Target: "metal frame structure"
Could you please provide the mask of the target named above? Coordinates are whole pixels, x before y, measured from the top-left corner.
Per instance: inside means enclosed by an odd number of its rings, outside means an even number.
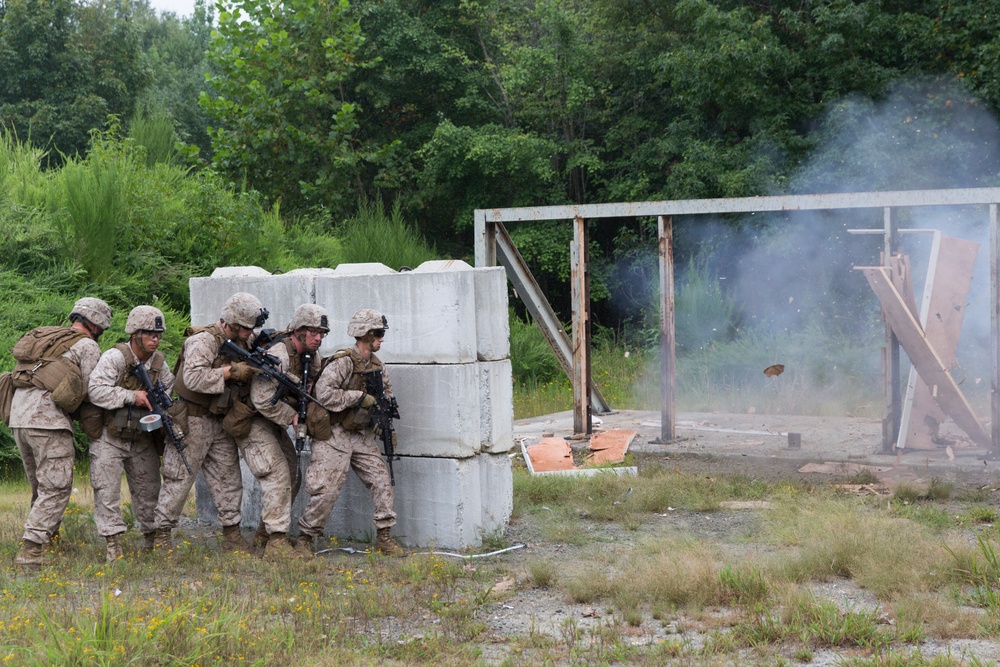
[[[475,265],[479,267],[502,265],[535,321],[539,324],[564,369],[571,378],[574,391],[574,428],[579,434],[592,432],[591,411],[604,412],[611,410],[592,382],[590,370],[590,321],[587,220],[607,218],[654,217],[658,219],[661,316],[661,442],[675,441],[675,366],[673,216],[851,209],[883,209],[884,257],[889,258],[899,249],[899,236],[894,209],[915,207],[987,205],[989,210],[991,321],[991,455],[1000,454],[1000,243],[1000,188],[958,189],[796,195],[740,198],[638,202],[475,210]],[[572,221],[575,236],[571,245],[572,320],[572,342],[566,334],[507,233],[504,222]],[[883,446],[896,440],[901,412],[899,372],[899,343],[887,326],[886,376],[889,380],[883,434]]]

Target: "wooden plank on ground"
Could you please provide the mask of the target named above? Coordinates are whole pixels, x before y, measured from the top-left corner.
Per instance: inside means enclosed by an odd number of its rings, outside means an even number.
[[[862,271],[879,300],[886,318],[911,362],[922,379],[932,388],[938,404],[973,441],[983,447],[990,447],[990,439],[943,362],[925,336],[917,320],[910,311],[903,298],[892,284],[886,267],[856,267]]]

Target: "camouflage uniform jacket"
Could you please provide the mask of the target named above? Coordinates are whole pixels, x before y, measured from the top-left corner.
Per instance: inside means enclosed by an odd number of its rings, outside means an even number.
[[[352,354],[330,357],[317,381],[314,389],[316,398],[334,412],[340,412],[355,406],[364,394],[360,377],[354,372],[356,362],[363,366],[372,367],[371,361],[361,360],[359,349],[355,346],[347,350]],[[392,384],[386,365],[382,364],[384,391],[386,398],[393,398]],[[378,361],[377,357],[373,354],[373,358]]]
[[[297,411],[287,400],[280,400],[271,406],[271,399],[278,386],[276,382],[259,373],[253,379],[251,386],[251,398],[252,406],[263,416],[281,427],[285,427],[291,424]],[[301,361],[289,353],[290,340],[287,344],[275,344],[267,352],[279,360],[279,370],[288,375],[294,380],[298,381],[301,373]]]
[[[106,410],[114,410],[135,403],[136,390],[128,389],[121,386],[130,368],[140,363],[129,347],[130,359],[126,360],[122,351],[116,348],[112,348],[104,352],[90,376],[89,387],[89,400],[95,405]],[[172,390],[174,377],[164,360],[159,370],[159,378],[168,393]],[[155,355],[143,363],[148,371],[152,371],[151,362],[159,355]]]
[[[51,392],[35,387],[16,389],[12,400],[10,422],[10,428],[29,428],[51,430],[72,430],[73,426],[71,417],[51,400]],[[91,375],[101,356],[101,351],[96,341],[88,337],[75,342],[62,356],[79,366],[84,384],[88,384]]]

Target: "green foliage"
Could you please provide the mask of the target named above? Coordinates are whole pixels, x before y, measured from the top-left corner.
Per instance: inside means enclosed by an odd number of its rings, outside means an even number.
[[[210,71],[207,80],[215,93],[201,92],[200,105],[220,125],[209,128],[214,150],[213,166],[235,180],[248,182],[274,201],[281,200],[288,211],[302,213],[314,206],[323,206],[338,212],[346,210],[358,163],[378,148],[361,146],[356,137],[360,109],[345,96],[344,82],[356,68],[365,66],[356,56],[364,37],[347,0],[296,0],[279,4],[256,0],[237,0],[220,12],[209,50]]]
[[[703,349],[707,345],[730,340],[739,324],[734,303],[723,290],[719,279],[710,268],[708,259],[703,256],[689,261],[682,277],[678,282],[675,297],[675,335],[678,354]]]
[[[0,77],[0,116],[4,127],[15,129],[18,135],[55,148],[46,157],[58,163],[61,155],[70,156],[87,151],[90,131],[102,127],[108,113],[128,117],[137,99],[149,83],[148,74],[141,60],[141,51],[135,27],[127,18],[127,7],[112,1],[80,3],[69,0],[38,2],[31,0],[7,0],[0,15]]]
[[[414,268],[423,262],[438,259],[437,251],[421,235],[419,231],[404,219],[399,202],[394,203],[392,210],[387,215],[382,199],[360,201],[356,214],[344,222],[339,229],[341,241],[343,261],[347,263],[379,262],[397,270],[403,267]]]
[[[75,258],[91,279],[97,282],[105,282],[113,270],[116,247],[129,247],[131,243],[131,228],[128,224],[126,194],[129,184],[129,157],[98,149],[92,152],[84,164],[70,157],[61,172],[62,190],[58,199],[52,199],[54,205],[62,204],[52,212],[59,233],[66,243],[63,256],[67,259]]]
[[[134,4],[147,65],[153,81],[140,101],[140,108],[151,109],[167,114],[173,121],[172,128],[183,143],[209,160],[211,156],[211,142],[207,129],[211,119],[199,106],[199,93],[207,88],[205,78],[209,68],[207,56],[215,15],[212,2],[206,8],[206,0],[196,0],[193,13],[190,17],[179,18],[169,13],[158,16],[152,11],[145,15],[141,6]]]
[[[510,355],[514,380],[515,384],[547,383],[560,378],[563,373],[555,355],[538,326],[532,322],[523,320],[512,312],[509,317],[510,327]]]
[[[163,109],[138,112],[129,125],[129,138],[137,145],[143,147],[146,165],[151,166],[158,163],[169,163],[174,160],[177,154],[176,141],[172,117]]]

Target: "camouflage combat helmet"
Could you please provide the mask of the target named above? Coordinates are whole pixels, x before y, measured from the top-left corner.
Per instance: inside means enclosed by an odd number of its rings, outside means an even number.
[[[74,315],[82,317],[101,330],[106,330],[110,327],[112,315],[112,311],[106,302],[100,299],[91,297],[85,297],[78,300],[74,305],[69,316],[72,322]]]
[[[140,331],[150,331],[161,332],[165,331],[165,320],[162,312],[158,309],[154,307],[146,305],[141,305],[132,309],[127,318],[125,326],[125,333],[130,335]]]
[[[268,311],[257,297],[245,292],[238,292],[230,297],[225,303],[222,309],[222,318],[225,323],[231,325],[237,325],[251,329],[256,329],[263,326],[269,315]]]
[[[356,338],[360,338],[364,336],[370,331],[376,329],[388,329],[387,321],[384,315],[377,311],[372,309],[361,309],[354,314],[348,325],[348,335]]]
[[[294,312],[288,328],[291,332],[304,327],[311,327],[319,329],[325,333],[329,331],[329,322],[327,311],[321,306],[314,304],[302,304]]]

